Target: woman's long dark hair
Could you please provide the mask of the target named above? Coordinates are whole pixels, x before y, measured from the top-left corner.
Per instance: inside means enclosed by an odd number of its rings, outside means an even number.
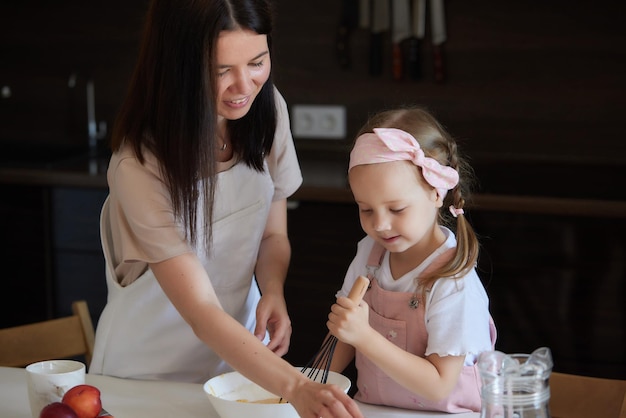
[[[269,0],[152,0],[148,11],[138,57],[125,99],[114,125],[111,142],[112,151],[118,151],[125,141],[132,146],[140,162],[144,163],[144,150],[153,153],[160,164],[162,175],[169,191],[175,216],[183,222],[187,239],[195,243],[198,236],[197,225],[198,197],[203,195],[207,220],[204,246],[210,247],[217,165],[216,161],[217,127],[215,53],[218,35],[223,31],[245,29],[266,35],[271,53],[272,12]],[[232,149],[245,164],[257,170],[262,171],[264,157],[272,147],[276,126],[276,113],[273,84],[270,76],[246,115],[240,119],[226,121]]]

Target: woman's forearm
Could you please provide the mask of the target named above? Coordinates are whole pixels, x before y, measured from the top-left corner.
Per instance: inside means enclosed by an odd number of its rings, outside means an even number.
[[[286,198],[272,203],[259,249],[255,271],[256,280],[263,294],[272,294],[283,295],[283,290],[291,256],[291,248],[287,233],[287,229]]]
[[[263,343],[229,315],[218,307],[208,306],[200,316],[200,324],[191,324],[197,336],[231,366],[248,378],[271,392],[288,400],[293,396],[293,392],[298,385],[302,384],[304,376],[294,372],[294,368],[290,364],[267,348]]]

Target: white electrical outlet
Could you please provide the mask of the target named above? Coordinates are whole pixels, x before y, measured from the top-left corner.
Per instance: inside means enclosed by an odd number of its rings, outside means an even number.
[[[339,139],[344,139],[346,136],[346,111],[345,106],[335,105],[293,105],[291,110],[292,122],[292,131],[295,138]]]

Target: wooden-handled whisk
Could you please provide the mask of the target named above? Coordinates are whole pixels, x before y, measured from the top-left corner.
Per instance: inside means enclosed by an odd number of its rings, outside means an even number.
[[[331,362],[338,339],[329,333],[324,340],[321,346],[316,353],[306,365],[301,369],[301,373],[306,373],[310,379],[323,383],[327,383]],[[350,291],[348,298],[356,303],[360,303],[368,288],[370,280],[363,276],[358,276]],[[284,402],[281,396],[279,403]],[[319,379],[321,373],[321,379]]]
[[[308,377],[316,381],[321,373],[320,383],[326,383],[328,378],[331,362],[338,339],[329,333],[316,353],[307,364],[301,370],[302,373],[306,373]],[[356,303],[360,303],[368,288],[370,283],[369,279],[363,276],[358,276],[347,297]]]

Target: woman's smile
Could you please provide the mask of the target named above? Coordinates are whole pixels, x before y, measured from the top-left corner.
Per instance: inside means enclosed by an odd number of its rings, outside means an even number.
[[[248,96],[241,98],[228,101],[224,101],[225,105],[233,108],[238,109],[244,107],[246,107],[250,100],[250,96]]]

